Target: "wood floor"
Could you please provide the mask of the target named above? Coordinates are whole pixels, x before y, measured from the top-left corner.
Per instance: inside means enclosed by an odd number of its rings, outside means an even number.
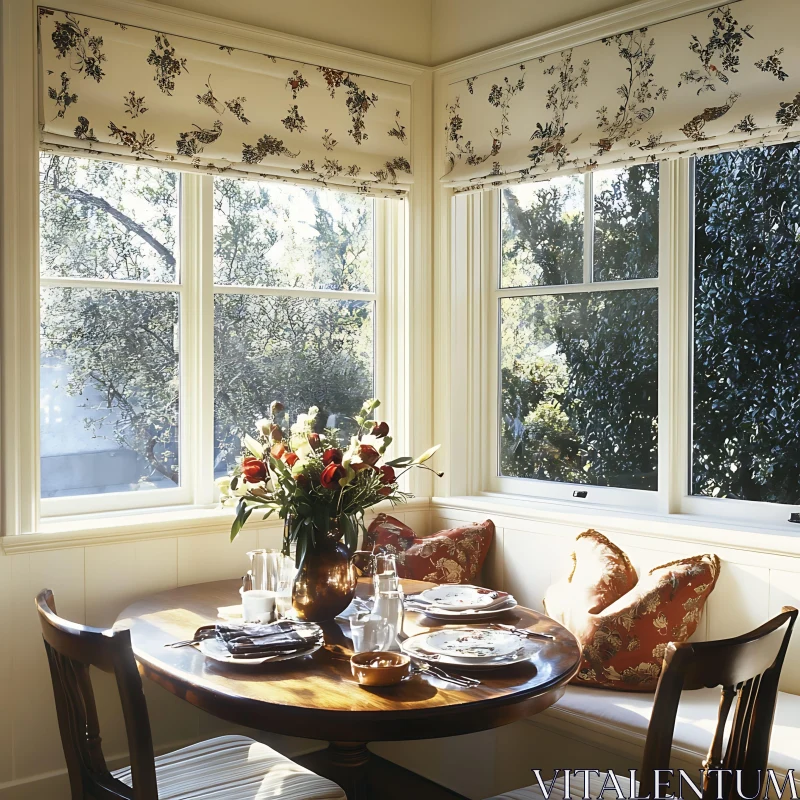
[[[385,759],[372,755],[367,769],[366,792],[358,795],[359,800],[364,796],[366,800],[467,800],[466,798]],[[332,768],[325,749],[301,757],[294,760],[317,773],[336,781],[336,775]]]

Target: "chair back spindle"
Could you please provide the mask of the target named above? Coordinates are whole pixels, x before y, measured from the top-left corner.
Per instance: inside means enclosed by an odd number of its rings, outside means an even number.
[[[129,632],[93,628],[73,623],[58,616],[53,593],[46,588],[37,597],[36,602],[51,674],[59,727],[67,765],[73,800],[158,800],[152,737],[142,683],[133,654]],[[109,771],[103,753],[99,722],[90,672],[91,666],[114,675],[120,696],[130,755],[132,787],[114,778]]]
[[[675,723],[682,690],[722,687],[715,730],[707,757],[703,763],[704,772],[702,788],[702,800],[732,800],[737,797],[758,797],[763,795],[767,777],[770,738],[777,699],[779,679],[798,611],[785,606],[779,615],[753,631],[735,638],[706,642],[671,644],[667,647],[661,676],[656,692],[643,758],[639,797],[655,796],[655,769],[667,769],[670,763]]]

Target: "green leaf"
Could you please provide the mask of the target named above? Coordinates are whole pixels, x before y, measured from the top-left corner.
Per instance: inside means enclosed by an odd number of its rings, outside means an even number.
[[[421,464],[428,460],[439,450],[441,445],[437,444],[427,450],[420,456],[415,459],[410,463],[414,464]]]
[[[235,517],[231,528],[230,541],[233,542],[238,535],[247,520],[252,512],[253,509],[248,507],[243,497],[237,505]]]
[[[397,467],[401,467],[406,466],[412,463],[412,457],[408,456],[404,456],[385,462],[388,466]]]

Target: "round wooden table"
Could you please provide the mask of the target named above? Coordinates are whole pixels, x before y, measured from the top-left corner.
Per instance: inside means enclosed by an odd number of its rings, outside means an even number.
[[[555,635],[555,641],[545,640],[528,663],[480,674],[481,686],[465,689],[425,676],[416,676],[394,687],[367,689],[358,685],[351,673],[348,657],[351,645],[346,625],[329,623],[324,626],[326,646],[309,657],[266,667],[231,667],[206,659],[195,647],[169,648],[165,644],[191,638],[198,627],[217,620],[218,608],[236,604],[240,582],[232,580],[186,586],[147,597],[126,608],[116,623],[131,630],[133,648],[141,674],[188,702],[220,718],[262,731],[329,741],[330,776],[344,787],[350,798],[367,796],[362,783],[369,757],[367,742],[448,737],[494,728],[543,711],[556,702],[579,667],[581,653],[577,640],[569,631],[543,614],[520,607],[506,613],[499,621]],[[404,630],[408,636],[441,625],[421,615],[407,611]],[[432,585],[415,581],[402,581],[406,595]],[[368,597],[372,590],[371,581],[361,581],[358,594]]]

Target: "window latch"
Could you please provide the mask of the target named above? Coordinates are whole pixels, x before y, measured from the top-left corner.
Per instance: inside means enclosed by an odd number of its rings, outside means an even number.
[[[800,524],[800,512],[792,512],[788,521],[792,523],[796,523]]]
[[[585,490],[574,490],[573,493],[573,497],[580,498],[586,498],[589,493]],[[798,516],[798,522],[800,522],[800,515],[796,515]]]

